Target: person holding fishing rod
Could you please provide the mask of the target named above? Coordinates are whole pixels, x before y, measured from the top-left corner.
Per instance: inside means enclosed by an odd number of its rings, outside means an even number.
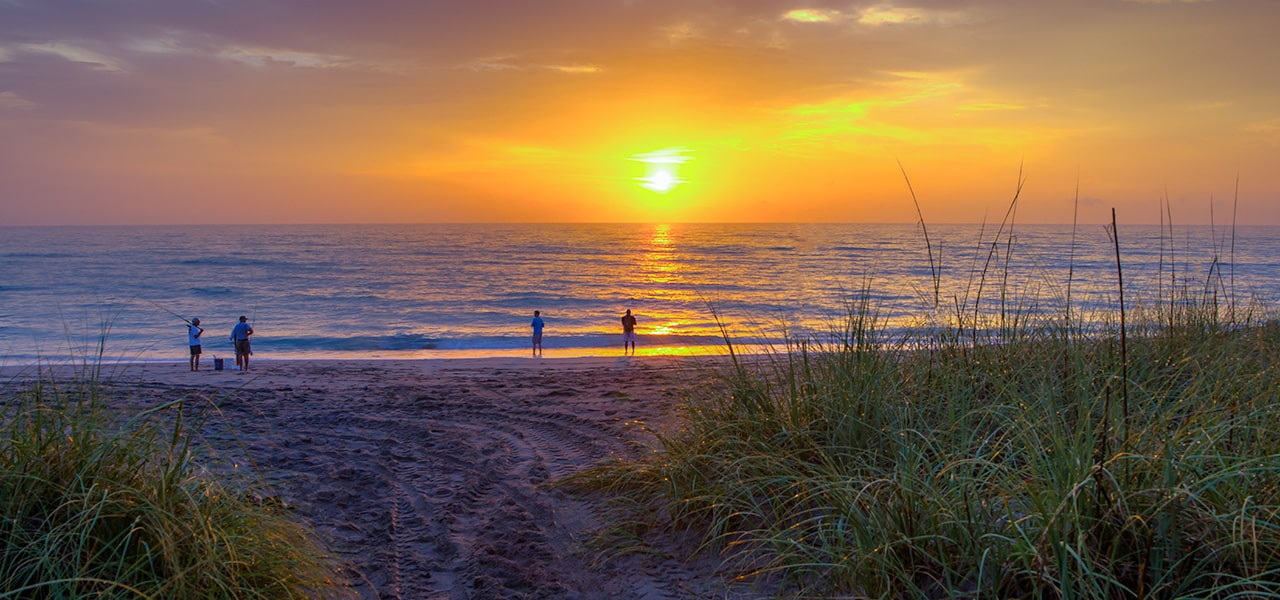
[[[249,357],[251,354],[250,342],[249,338],[254,332],[253,328],[248,324],[246,316],[239,316],[239,323],[236,324],[231,333],[231,340],[234,345],[237,369],[238,367],[243,373],[249,371]]]
[[[190,353],[190,371],[198,371],[202,347],[200,338],[204,330],[199,325],[201,320],[197,317],[193,317],[188,323],[188,338]]]

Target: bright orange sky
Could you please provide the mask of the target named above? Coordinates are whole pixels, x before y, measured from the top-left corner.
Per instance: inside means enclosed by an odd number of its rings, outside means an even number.
[[[1078,185],[1080,222],[1109,222],[1112,207],[1126,223],[1158,222],[1165,199],[1176,224],[1202,223],[1231,221],[1238,180],[1239,223],[1280,225],[1280,2],[1269,0],[794,2],[751,0],[495,0],[422,2],[323,0],[150,0],[80,3],[45,0],[0,0],[0,225],[55,224],[436,222],[441,221],[834,221],[913,222],[917,217],[898,163],[905,168],[930,223],[999,221],[1023,174],[1019,222],[1070,223]]]

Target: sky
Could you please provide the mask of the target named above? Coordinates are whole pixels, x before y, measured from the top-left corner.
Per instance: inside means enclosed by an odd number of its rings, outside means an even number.
[[[954,223],[1000,222],[1016,197],[1018,223],[1072,223],[1128,222],[1280,224],[1280,0],[919,0],[915,1],[617,0],[0,0],[0,225],[501,222],[901,222]]]

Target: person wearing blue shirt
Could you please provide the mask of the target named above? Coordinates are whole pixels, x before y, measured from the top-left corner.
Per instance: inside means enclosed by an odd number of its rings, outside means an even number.
[[[246,316],[239,316],[239,322],[233,329],[231,333],[231,339],[235,347],[236,363],[241,372],[247,372],[249,369],[249,357],[251,354],[251,350],[249,338],[254,332],[253,328],[248,324]]]
[[[540,315],[540,311],[535,310],[533,319],[531,323],[532,331],[532,350],[534,358],[542,355],[542,337],[544,326],[544,322]]]

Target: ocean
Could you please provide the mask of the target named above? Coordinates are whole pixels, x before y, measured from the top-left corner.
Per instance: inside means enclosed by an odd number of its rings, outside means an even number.
[[[205,358],[233,355],[228,333],[241,314],[254,325],[254,360],[297,358],[427,358],[519,356],[528,355],[531,314],[538,309],[545,319],[544,357],[612,356],[621,353],[620,315],[629,308],[638,317],[639,354],[682,354],[723,351],[726,334],[743,348],[779,344],[787,334],[824,339],[860,299],[868,300],[887,335],[897,335],[944,324],[978,304],[985,315],[1004,309],[1026,315],[1061,315],[1068,305],[1084,326],[1114,318],[1118,305],[1115,245],[1105,226],[1016,225],[1011,232],[996,225],[936,225],[924,231],[916,224],[408,224],[394,225],[0,227],[0,365],[52,363],[101,355],[108,361],[186,361],[186,318],[202,319]],[[1171,285],[1181,300],[1268,311],[1280,298],[1280,227],[1174,227],[1120,225],[1120,252],[1127,307],[1149,306],[1169,298]]]

